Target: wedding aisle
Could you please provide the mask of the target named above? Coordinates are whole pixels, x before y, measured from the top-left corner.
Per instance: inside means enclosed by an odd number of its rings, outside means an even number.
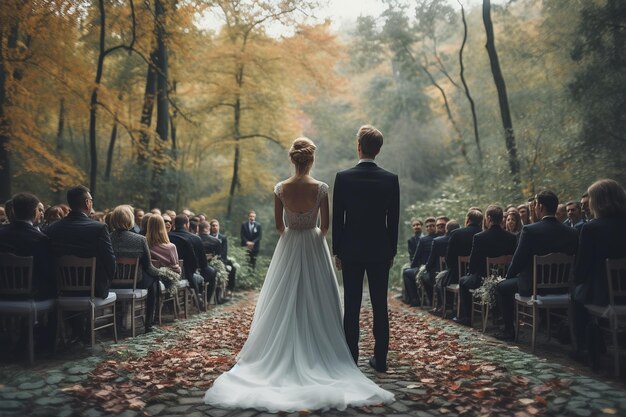
[[[497,342],[472,330],[432,316],[419,309],[406,307],[390,296],[391,348],[388,374],[376,374],[365,363],[371,352],[371,311],[365,296],[362,320],[362,359],[359,367],[374,381],[395,394],[397,402],[386,406],[375,406],[320,413],[306,409],[288,416],[356,416],[377,415],[392,416],[491,415],[495,416],[568,415],[626,415],[626,391],[621,387],[581,374],[574,368],[540,359],[513,346]],[[122,416],[126,417],[157,416],[257,417],[270,415],[252,410],[221,410],[204,405],[201,398],[214,379],[233,365],[235,355],[245,340],[258,293],[238,293],[231,302],[158,329],[154,333],[121,340],[119,344],[105,343],[89,355],[78,358],[67,354],[58,359],[38,361],[34,368],[28,369],[19,364],[0,363],[0,416]]]

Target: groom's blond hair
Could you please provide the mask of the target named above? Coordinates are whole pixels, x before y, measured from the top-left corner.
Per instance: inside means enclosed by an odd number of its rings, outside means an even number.
[[[359,145],[360,143],[362,153],[366,156],[371,157],[375,157],[379,152],[383,144],[383,135],[378,129],[373,126],[369,125],[362,125],[357,134],[357,138]]]

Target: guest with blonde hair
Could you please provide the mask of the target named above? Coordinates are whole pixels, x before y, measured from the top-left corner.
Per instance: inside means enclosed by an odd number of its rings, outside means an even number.
[[[148,289],[148,294],[146,308],[146,315],[145,328],[146,332],[151,332],[153,324],[157,298],[159,289],[159,271],[151,263],[151,256],[147,241],[145,237],[132,231],[134,224],[134,217],[133,208],[129,205],[120,205],[115,208],[111,214],[110,219],[110,225],[112,229],[111,236],[111,242],[113,247],[113,251],[116,257],[124,257],[139,258],[141,268],[138,272],[138,287]]]
[[[157,260],[160,265],[168,268],[180,274],[181,270],[179,263],[178,253],[175,245],[170,242],[163,217],[157,214],[152,214],[148,220],[146,231],[146,239],[150,250],[151,258]]]

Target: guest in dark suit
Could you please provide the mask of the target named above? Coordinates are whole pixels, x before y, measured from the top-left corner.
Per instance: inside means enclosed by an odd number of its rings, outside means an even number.
[[[577,246],[578,234],[576,229],[564,225],[556,219],[555,214],[558,204],[558,197],[552,191],[542,191],[536,195],[534,203],[534,214],[539,221],[530,225],[524,226],[521,233],[519,243],[517,247],[505,281],[501,282],[496,288],[498,303],[504,319],[504,331],[495,336],[503,340],[514,340],[514,322],[515,293],[519,292],[520,296],[531,296],[533,289],[533,257],[537,255],[541,256],[551,253],[575,254]]]
[[[48,227],[47,233],[51,240],[53,256],[72,255],[85,258],[96,257],[96,267],[95,296],[103,299],[108,296],[111,281],[115,271],[115,259],[108,230],[105,224],[89,218],[88,214],[93,210],[93,200],[88,188],[80,185],[67,190],[67,201],[71,210],[67,216]]]
[[[421,219],[415,217],[411,219],[411,226],[413,230],[414,234],[407,242],[408,248],[409,258],[411,262],[413,258],[417,247],[418,242],[421,237],[422,233],[422,227],[423,223]]]
[[[580,231],[584,222],[582,214],[582,207],[580,203],[575,201],[570,201],[566,204],[567,218],[564,222],[565,225],[571,227],[576,227]]]
[[[474,235],[482,231],[483,215],[479,209],[475,208],[471,208],[466,215],[465,223],[465,227],[456,230],[451,233],[446,256],[446,263],[449,273],[446,285],[455,284],[459,282],[458,260],[459,256],[469,256],[471,252],[473,239]]]
[[[181,238],[190,243],[193,250],[193,255],[195,256],[197,268],[204,281],[209,283],[207,290],[207,300],[211,297],[216,286],[216,273],[215,269],[209,266],[200,237],[189,232],[189,218],[184,214],[180,214],[175,217],[175,230],[169,233],[171,241],[178,247],[178,246],[172,237],[176,237]],[[184,267],[185,271],[187,268],[187,262],[185,259]],[[200,294],[200,289],[196,290],[196,294]],[[179,251],[179,256],[181,256],[180,249]],[[193,270],[195,273],[195,268]]]
[[[344,330],[348,346],[356,364],[359,356],[359,319],[361,306],[364,274],[367,273],[368,283],[374,318],[374,336],[375,340],[374,355],[368,362],[376,371],[383,372],[387,370],[387,355],[389,347],[389,328],[387,298],[389,271],[397,251],[399,212],[399,187],[398,176],[379,167],[374,160],[383,145],[383,134],[372,126],[367,125],[360,128],[357,135],[357,149],[360,161],[355,167],[337,173],[334,184],[333,213],[333,233],[332,246],[337,268],[343,271],[344,293]]]
[[[461,324],[470,325],[471,305],[472,301],[470,290],[478,288],[482,285],[483,279],[491,271],[486,271],[486,258],[507,255],[512,255],[515,251],[517,240],[517,236],[502,229],[501,225],[503,217],[503,211],[501,207],[494,205],[490,205],[487,209],[485,214],[488,229],[475,235],[474,234],[469,264],[469,275],[460,278],[460,317],[453,320]]]
[[[198,229],[198,235],[201,239],[204,251],[206,254],[210,254],[212,256],[220,256],[222,251],[222,243],[217,237],[210,234],[210,224],[206,221],[199,224]]]
[[[241,242],[241,246],[247,248],[250,266],[254,269],[256,266],[256,258],[259,252],[262,235],[262,229],[261,224],[256,221],[256,213],[251,209],[248,214],[248,220],[249,221],[242,223],[240,232]]]
[[[50,249],[50,242],[49,238],[33,226],[39,201],[36,196],[28,193],[18,193],[12,197],[14,218],[13,222],[0,229],[0,251],[12,253],[19,256],[33,256],[32,291],[29,297],[38,300],[56,298],[56,281],[52,271],[49,253]]]
[[[416,250],[409,268],[403,271],[403,283],[406,296],[405,302],[413,306],[419,306],[419,299],[417,291],[416,276],[421,265],[425,265],[431,250],[433,240],[438,236],[436,233],[436,220],[433,216],[425,219],[425,225],[426,235],[419,239],[417,245]]]
[[[141,232],[141,228],[142,220],[145,214],[144,210],[143,210],[139,208],[134,208],[133,210],[134,220],[134,224],[132,228],[132,231],[139,234]]]
[[[445,225],[446,232],[445,235],[436,237],[433,241],[432,248],[426,264],[426,269],[428,273],[422,283],[430,299],[433,300],[433,294],[435,283],[435,279],[438,272],[440,272],[440,258],[446,256],[449,241],[451,232],[459,228],[460,226],[458,222],[454,220],[450,220]],[[441,297],[444,295],[440,294],[438,295]],[[434,302],[430,304],[434,306]]]
[[[231,292],[235,290],[236,282],[236,273],[237,271],[232,261],[228,259],[228,243],[227,236],[221,233],[220,232],[220,225],[218,219],[213,219],[209,221],[210,227],[210,235],[218,239],[221,243],[221,249],[220,258],[225,264],[229,275],[228,282],[227,290]],[[231,294],[226,294],[227,297]]]
[[[583,225],[581,229],[578,250],[576,259],[575,278],[576,288],[573,295],[574,309],[574,317],[573,324],[577,351],[576,358],[581,360],[584,356],[584,350],[588,349],[592,360],[597,360],[597,352],[594,348],[599,345],[590,342],[598,340],[588,340],[590,318],[583,304],[591,304],[605,306],[609,304],[609,295],[605,261],[609,259],[626,257],[626,195],[621,185],[613,180],[605,179],[596,182],[589,187],[588,191],[590,208],[595,218]]]

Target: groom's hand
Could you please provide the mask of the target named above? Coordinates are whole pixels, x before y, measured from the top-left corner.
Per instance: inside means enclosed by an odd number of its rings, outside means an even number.
[[[342,264],[341,259],[337,256],[334,257],[335,263],[335,267],[336,265],[337,270],[342,270]]]

